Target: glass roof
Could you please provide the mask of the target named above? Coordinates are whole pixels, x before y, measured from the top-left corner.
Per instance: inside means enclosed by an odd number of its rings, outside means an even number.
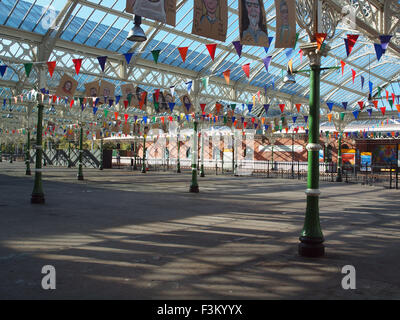
[[[262,93],[265,87],[271,87],[280,92],[305,98],[309,97],[309,79],[306,73],[296,74],[296,84],[287,85],[282,82],[289,59],[293,59],[294,69],[307,69],[308,59],[300,57],[299,46],[308,42],[308,35],[298,26],[299,40],[295,49],[276,49],[273,41],[267,53],[263,47],[243,46],[242,57],[239,58],[232,44],[239,37],[237,0],[228,0],[228,27],[227,38],[225,42],[216,41],[191,34],[193,14],[193,0],[177,0],[176,28],[143,18],[142,26],[149,40],[143,44],[132,43],[126,40],[128,32],[133,25],[132,16],[125,12],[125,0],[77,0],[77,4],[67,18],[64,30],[59,34],[60,39],[99,50],[99,55],[106,53],[110,56],[133,52],[154,66],[154,72],[158,72],[158,67],[153,61],[151,50],[161,50],[158,64],[176,67],[184,75],[186,69],[195,72],[199,78],[206,76],[223,78],[222,72],[231,69],[230,80],[239,82],[241,91],[250,86],[259,87]],[[389,81],[393,82],[384,88],[399,97],[400,93],[399,77],[400,73],[400,58],[390,51],[377,61],[373,44],[370,39],[361,34],[350,56],[347,57],[343,39],[355,30],[349,31],[339,23],[333,39],[327,42],[331,48],[327,57],[322,58],[322,67],[340,66],[340,60],[347,62],[343,76],[340,69],[323,71],[321,75],[321,101],[332,102],[338,106],[342,106],[342,102],[349,102],[349,109],[358,108],[357,102],[361,100],[365,101],[369,91],[367,82],[372,81],[376,96],[378,86],[386,86]],[[74,1],[60,0],[0,0],[0,26],[6,26],[18,31],[26,31],[43,36],[47,33],[49,27],[48,18],[57,16]],[[18,61],[28,62],[33,60],[32,52],[20,43],[6,52],[0,50],[0,64],[10,65],[10,60],[4,58],[8,55],[18,56]],[[98,71],[73,77],[80,82],[77,90],[83,90],[84,84],[100,76],[100,70],[92,54],[84,63],[92,65]],[[269,37],[275,37],[275,8],[273,0],[264,1],[268,24]],[[73,69],[72,58],[85,58],[78,54],[59,52],[55,49],[49,59],[61,59],[65,65]],[[204,44],[217,43],[216,57],[213,63]],[[1,80],[18,82],[18,75],[10,69]],[[177,47],[189,46],[186,61],[183,63]],[[267,73],[261,60],[268,55],[272,55],[272,63]],[[0,96],[5,97],[13,95],[4,83],[0,87]],[[49,86],[57,86],[60,76],[56,73],[53,78],[47,78]],[[241,66],[250,62],[251,71],[250,78],[246,77]],[[253,114],[263,115],[263,109],[261,104],[254,108]],[[143,81],[149,79],[149,85],[143,86],[145,90],[153,91],[150,77],[144,76]],[[357,74],[353,85],[352,79],[352,68]],[[390,107],[386,99],[381,99],[382,105]],[[118,86],[123,83],[114,79],[109,79]],[[365,82],[362,88],[360,75],[364,77]],[[143,72],[137,68],[133,68],[134,73]],[[29,81],[34,82],[31,77]]]

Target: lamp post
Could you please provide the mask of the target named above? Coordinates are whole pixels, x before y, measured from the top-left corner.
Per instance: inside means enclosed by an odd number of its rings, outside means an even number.
[[[100,168],[98,169],[102,170],[104,169],[103,166],[103,139],[101,136],[100,143]]]
[[[71,156],[71,142],[69,137],[68,140],[68,168],[71,168],[72,167]]]
[[[137,142],[135,138],[134,143],[134,168],[132,169],[137,170],[138,170],[137,165],[137,151],[138,153],[137,146]]]
[[[27,137],[26,154],[25,160],[26,166],[26,175],[31,175],[30,164],[30,128],[27,128]]]
[[[196,118],[193,124],[193,146],[192,151],[193,149],[192,156],[192,179],[189,191],[193,193],[198,193],[199,189],[197,181],[197,154],[198,136],[197,132],[198,123]]]
[[[35,173],[34,188],[31,197],[31,204],[41,204],[45,203],[44,193],[42,186],[42,126],[43,110],[44,106],[40,103],[38,107],[37,134],[36,143],[35,149],[36,147],[36,156]]]
[[[78,180],[84,180],[83,173],[83,167],[82,163],[83,153],[83,123],[81,123],[80,126],[80,135],[79,152],[79,161],[78,176]]]
[[[177,136],[177,173],[181,173],[180,164],[180,130],[179,123],[178,121]]]
[[[342,182],[342,132],[339,132],[338,145],[338,164],[337,175],[336,182]]]
[[[142,164],[142,168],[141,173],[146,173],[146,167],[145,163],[146,155],[146,136],[147,136],[144,132],[143,139],[143,151]]]
[[[291,172],[292,179],[294,179],[294,132],[292,132],[292,157]]]
[[[204,133],[203,126],[202,124],[201,139],[201,162],[200,177],[205,177],[204,164]]]

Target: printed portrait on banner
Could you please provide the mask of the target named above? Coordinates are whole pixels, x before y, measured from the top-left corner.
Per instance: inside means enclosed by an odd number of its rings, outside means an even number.
[[[86,97],[98,97],[99,95],[100,89],[100,85],[98,80],[96,81],[90,82],[85,84],[85,93]]]
[[[227,28],[228,13],[227,4],[227,0],[194,0],[193,21],[192,29],[192,33],[198,35],[217,40],[225,42],[226,38]]]
[[[293,48],[295,44],[296,38],[296,19],[295,15],[296,5],[295,0],[275,0],[276,14],[276,31],[275,48]]]
[[[101,83],[100,88],[100,92],[99,96],[102,97],[107,97],[110,99],[114,99],[115,93],[115,85],[111,83],[104,80],[102,80]]]
[[[269,43],[265,12],[263,2],[262,0],[239,0],[239,20],[240,42],[243,45],[247,45],[269,47]]]
[[[163,108],[164,112],[171,113],[170,106],[169,108],[169,103],[174,103],[175,101],[174,97],[172,95],[169,91],[164,91],[163,94],[164,99],[165,103],[163,106]]]
[[[129,13],[137,15],[150,19],[158,21],[165,23],[169,25],[175,26],[176,22],[176,0],[126,0],[126,7],[125,11]]]
[[[133,84],[125,84],[120,86],[121,90],[122,97],[125,99],[127,98],[130,93],[133,96],[135,93],[135,86],[134,88]]]
[[[78,82],[71,77],[65,74],[64,74],[60,81],[59,85],[57,88],[56,92],[56,96],[61,97],[68,97],[72,99],[77,88],[78,84]]]
[[[189,96],[189,95],[186,94],[180,97],[180,98],[182,105],[182,111],[186,114],[190,114],[194,112],[195,112],[194,107],[192,104],[191,100]]]

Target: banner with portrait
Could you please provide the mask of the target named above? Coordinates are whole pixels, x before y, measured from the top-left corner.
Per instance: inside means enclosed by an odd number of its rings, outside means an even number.
[[[276,29],[275,48],[292,48],[295,46],[296,38],[296,4],[295,0],[275,0],[276,14]]]
[[[193,18],[192,33],[194,34],[224,42],[226,39],[227,27],[228,13],[227,4],[227,0],[194,0]]]
[[[239,0],[239,21],[240,43],[243,45],[249,45],[256,46],[269,47],[268,31],[267,29],[266,16],[264,8],[263,0]]]
[[[184,95],[180,97],[180,101],[182,102],[182,113],[183,111],[186,115],[195,112],[195,110],[190,98],[191,97],[187,94]]]
[[[85,88],[85,96],[88,97],[98,97],[99,95],[100,89],[100,85],[98,80],[96,81],[95,81],[87,83],[84,84]]]
[[[64,74],[60,81],[59,85],[57,88],[56,92],[56,96],[61,97],[67,97],[72,99],[76,90],[78,86],[78,82],[71,77],[65,74]]]
[[[176,0],[126,0],[126,7],[125,11],[129,13],[161,22],[174,26],[176,25]]]
[[[115,95],[115,85],[111,83],[104,80],[101,80],[100,90],[99,97],[106,97],[109,99],[114,99]]]
[[[135,86],[134,88],[133,84],[125,84],[120,86],[121,90],[121,92],[123,99],[127,99],[127,98],[129,94],[133,97],[133,96],[135,93]]]

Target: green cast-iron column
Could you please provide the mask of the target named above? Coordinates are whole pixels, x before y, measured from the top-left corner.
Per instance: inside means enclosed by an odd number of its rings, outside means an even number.
[[[72,141],[68,140],[68,168],[71,168],[72,167],[71,156],[71,142]]]
[[[25,160],[26,166],[26,175],[31,175],[30,164],[30,130],[28,127],[27,133],[27,137],[26,154]]]
[[[35,150],[36,149],[35,177],[34,184],[34,188],[31,197],[31,204],[41,204],[45,203],[44,193],[42,186],[42,126],[43,110],[44,106],[40,103],[38,106],[37,134]]]
[[[201,177],[205,177],[204,164],[204,130],[202,130],[201,135],[201,164],[200,175]]]
[[[138,169],[137,166],[137,151],[138,153],[137,147],[137,143],[138,142],[134,141],[134,168],[132,169],[136,170]]]
[[[234,176],[235,173],[235,143],[234,130],[232,133],[232,170]]]
[[[179,129],[178,127],[177,140],[177,173],[181,173],[180,164],[180,134]]]
[[[307,146],[308,154],[308,171],[307,188],[306,192],[307,196],[307,204],[304,225],[300,237],[300,241],[298,251],[301,256],[315,257],[324,255],[324,247],[323,243],[324,239],[320,225],[319,214],[319,197],[320,193],[319,186],[319,151],[321,147],[319,143],[319,127],[320,105],[320,60],[317,56],[318,63],[311,63],[310,81],[309,118],[309,142]]]
[[[146,173],[145,157],[146,155],[146,134],[144,134],[143,145],[143,150],[142,167],[142,171],[140,172],[145,173]]]
[[[100,145],[100,168],[98,169],[103,170],[103,138],[101,138]]]
[[[80,128],[80,135],[79,152],[79,161],[78,176],[78,180],[84,180],[83,173],[82,165],[83,149],[83,126],[81,123]]]
[[[198,135],[197,130],[198,124],[196,120],[195,119],[194,126],[193,139],[192,158],[192,179],[189,191],[193,193],[198,193],[199,189],[197,179],[197,153]]]
[[[342,182],[342,132],[339,132],[338,147],[338,162],[337,175],[336,182]]]

